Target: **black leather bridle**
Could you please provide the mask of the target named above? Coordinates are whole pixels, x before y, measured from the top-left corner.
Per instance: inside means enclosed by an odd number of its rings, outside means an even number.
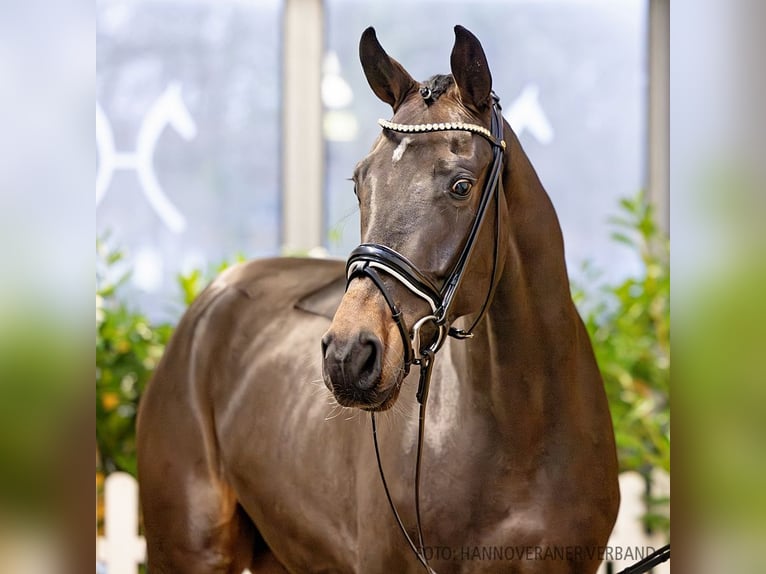
[[[382,293],[403,341],[405,377],[413,364],[420,366],[420,373],[417,397],[420,406],[415,481],[415,503],[419,549],[406,531],[391,497],[382,467],[377,437],[375,413],[371,413],[374,444],[379,469],[385,492],[397,523],[417,558],[429,572],[433,573],[426,557],[421,525],[419,499],[420,465],[425,424],[425,410],[434,358],[448,335],[458,339],[466,339],[473,336],[473,331],[485,315],[493,295],[498,264],[500,233],[500,217],[499,194],[506,143],[503,139],[503,119],[498,97],[492,92],[491,129],[468,123],[399,124],[379,119],[379,124],[386,130],[404,133],[430,133],[440,131],[466,131],[482,136],[493,146],[493,157],[480,199],[477,213],[461,253],[441,287],[437,286],[403,255],[382,244],[362,243],[350,253],[346,267],[347,287],[353,279],[368,277]],[[466,331],[449,326],[449,315],[457,292],[466,272],[467,266],[493,197],[496,204],[495,237],[492,274],[486,297],[478,315]],[[414,322],[412,328],[408,330],[401,311],[378,272],[384,272],[413,294],[427,302],[432,312]],[[420,334],[422,327],[430,321],[437,329],[437,335],[428,345],[423,346]]]

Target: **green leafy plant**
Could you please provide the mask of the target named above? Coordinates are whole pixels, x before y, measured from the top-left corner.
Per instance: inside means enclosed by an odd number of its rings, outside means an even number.
[[[153,322],[145,315],[126,304],[120,295],[121,287],[129,278],[130,271],[119,273],[119,266],[124,260],[124,253],[110,247],[105,238],[97,240],[96,349],[96,414],[98,461],[97,470],[107,474],[118,469],[136,475],[135,426],[139,400],[165,349],[173,330],[173,324]],[[244,255],[239,256],[204,270],[197,269],[177,276],[182,310],[188,306],[214,277],[234,263],[244,261]]]
[[[123,253],[109,248],[105,240],[97,240],[96,349],[96,435],[100,470],[106,473],[120,470],[136,475],[135,442],[135,422],[139,398],[160,358],[172,331],[172,326],[168,324],[154,324],[143,314],[131,308],[118,297],[119,288],[129,277],[128,271],[114,279],[116,266],[123,260]]]
[[[208,284],[223,271],[236,264],[246,261],[246,257],[242,253],[238,253],[230,260],[225,260],[215,265],[210,266],[205,270],[195,269],[187,273],[178,275],[177,280],[182,296],[182,302],[187,308]]]
[[[657,226],[651,205],[641,192],[636,197],[620,200],[620,214],[610,220],[616,229],[611,236],[640,256],[640,271],[616,284],[608,284],[586,290],[581,287],[575,289],[574,294],[592,340],[597,360],[603,376],[613,421],[621,471],[634,470],[645,476],[650,487],[650,474],[654,467],[670,472],[670,421],[669,398],[670,334],[670,282],[668,238]],[[666,507],[668,499],[649,496],[647,522],[654,528],[665,529],[667,525]],[[587,271],[593,280],[599,274],[590,267]]]

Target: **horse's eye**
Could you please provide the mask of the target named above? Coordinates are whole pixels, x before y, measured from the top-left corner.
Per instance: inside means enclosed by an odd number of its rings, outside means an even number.
[[[457,181],[453,184],[451,189],[453,194],[458,197],[463,198],[467,197],[472,187],[472,183],[466,179],[462,179]]]

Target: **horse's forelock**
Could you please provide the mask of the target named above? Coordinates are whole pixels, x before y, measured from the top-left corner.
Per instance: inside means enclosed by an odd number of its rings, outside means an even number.
[[[430,94],[427,100],[436,101],[441,96],[448,91],[450,87],[454,85],[454,77],[450,74],[437,74],[428,79],[424,84],[424,87],[428,88]]]

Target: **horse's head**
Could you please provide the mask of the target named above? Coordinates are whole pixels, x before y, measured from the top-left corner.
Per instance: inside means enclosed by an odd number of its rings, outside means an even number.
[[[416,277],[423,280],[412,289],[412,273],[397,277],[384,265],[371,273],[356,272],[371,261],[362,259],[351,271],[347,290],[329,330],[322,339],[324,380],[341,405],[383,411],[394,404],[411,357],[420,353],[419,343],[409,343],[411,338],[435,349],[452,320],[481,310],[500,265],[496,224],[507,216],[505,198],[501,192],[489,206],[487,220],[478,230],[471,255],[464,266],[466,272],[439,328],[438,321],[418,319],[440,314],[428,297],[419,296],[417,290],[443,293],[461,257],[475,221],[500,139],[489,133],[493,113],[497,113],[501,135],[502,119],[493,108],[490,73],[480,41],[459,25],[451,57],[451,75],[438,75],[423,83],[416,82],[398,62],[386,55],[371,27],[362,34],[359,53],[365,74],[374,93],[393,107],[394,117],[385,126],[369,154],[356,165],[353,178],[360,209],[362,243],[372,245],[379,259],[388,257],[380,246],[394,251],[394,267],[410,264]],[[413,326],[423,324],[419,334],[413,334]]]

